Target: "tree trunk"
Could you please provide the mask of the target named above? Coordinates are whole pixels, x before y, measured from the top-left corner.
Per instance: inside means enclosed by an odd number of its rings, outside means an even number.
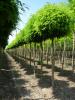
[[[61,53],[61,43],[60,41],[59,46],[60,50],[58,51],[59,61],[59,66],[61,63],[61,56],[62,58]]]
[[[40,47],[39,45],[38,55],[39,61],[40,62],[41,61],[40,59],[41,57],[40,58],[41,53],[39,52],[41,52]]]
[[[43,59],[47,60],[45,58],[46,55],[45,54],[45,41],[43,41]]]
[[[35,70],[36,64],[35,66],[36,56],[36,43],[34,43],[34,77],[36,73],[35,74]]]
[[[52,62],[51,60],[52,63],[52,86],[54,89],[54,68],[55,64],[54,53],[54,39],[52,39],[52,55],[51,53],[52,57],[51,55],[52,59],[51,58]]]
[[[65,38],[64,41],[64,49],[62,55],[62,71],[64,69],[65,63],[65,55],[66,43]]]
[[[47,60],[47,66],[48,64],[48,50],[49,52],[48,48],[49,50],[48,45],[47,43],[47,54],[46,52]]]
[[[24,58],[24,54],[25,46],[23,44],[22,49],[22,58]]]
[[[30,44],[30,67],[31,65],[31,42]]]
[[[73,43],[72,54],[72,70],[74,73],[74,47],[75,49],[74,44],[75,38],[75,34],[73,32]]]
[[[41,60],[40,58],[41,62],[41,72],[43,69],[42,70],[43,64],[43,49],[42,42],[40,43],[41,51]]]
[[[25,50],[24,54],[25,60],[26,62],[26,53],[27,55],[26,48],[26,43],[25,46]]]

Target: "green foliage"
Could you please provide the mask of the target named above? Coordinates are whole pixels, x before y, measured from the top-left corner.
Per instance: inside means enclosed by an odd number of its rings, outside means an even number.
[[[38,11],[37,10],[36,14],[32,15],[31,17],[24,28],[22,29],[16,37],[16,38],[9,46],[8,44],[8,48],[13,48],[27,43],[34,42],[40,42],[45,40],[49,38],[51,39],[63,37],[64,36],[71,32],[73,28],[73,23],[74,25],[73,20],[74,16],[73,14],[73,10],[69,10],[71,9],[67,6],[63,4],[48,4],[46,5]],[[62,43],[63,45],[63,42]]]
[[[56,42],[57,46],[56,44],[56,50],[61,51],[59,50],[63,51],[64,47],[64,42],[65,40],[65,45],[66,45],[65,49],[69,51],[72,51],[72,40],[73,40],[72,36],[73,38],[72,33],[69,34],[69,35],[64,38],[64,37],[59,39],[58,38]]]
[[[7,41],[9,35],[12,30],[15,29],[19,19],[19,8],[21,4],[19,0],[4,0],[6,1],[0,0],[0,45],[3,47],[5,47],[6,43],[3,41]]]
[[[27,24],[25,28],[25,32],[24,33],[26,34],[25,37],[28,39],[25,41],[30,42],[39,42],[43,40],[41,35],[37,32],[36,31],[34,25],[36,18],[36,14],[34,15],[32,15]],[[26,36],[27,36],[28,37],[26,37]]]
[[[73,20],[74,24],[73,31],[75,31],[75,5],[75,0],[68,0],[69,2],[69,6],[72,11],[73,9],[73,13],[74,15],[71,15],[74,17]]]
[[[72,16],[71,15],[73,14],[71,10],[66,6],[62,7],[64,6],[60,5],[62,6],[53,4],[50,4],[46,5],[37,12],[36,15],[35,28],[38,33],[40,33],[41,36],[42,34],[43,39],[47,39],[48,38],[52,39],[56,37],[60,38],[61,37],[66,35],[71,31],[71,27],[72,23],[71,25],[72,20]]]

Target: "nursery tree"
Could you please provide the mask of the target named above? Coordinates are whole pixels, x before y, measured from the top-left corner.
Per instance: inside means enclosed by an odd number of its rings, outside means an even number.
[[[48,39],[49,37],[52,41],[52,85],[54,88],[54,40],[55,38],[59,38],[64,36],[68,34],[71,30],[72,25],[71,27],[72,18],[71,15],[72,15],[72,11],[67,7],[64,5],[58,4],[60,5],[51,4],[47,4],[49,5],[46,5],[37,12],[36,20],[35,21],[35,25],[34,23],[35,27],[35,28],[38,34],[39,33],[41,36],[42,34],[43,39]]]
[[[34,53],[34,76],[35,74],[35,63],[36,49],[36,43],[43,41],[42,40],[42,36],[38,33],[36,31],[34,27],[34,23],[36,18],[36,14],[32,15],[27,24],[25,28],[24,34],[25,32],[24,37],[25,38],[26,38],[27,43],[30,43],[30,60],[31,58],[31,42],[33,42],[34,46],[34,50],[35,48]],[[31,60],[30,63],[31,65]]]
[[[75,0],[67,0],[69,1],[69,5],[72,10],[73,10],[74,16],[74,21],[73,19],[74,24],[73,31],[72,30],[73,37],[73,41],[72,54],[72,70],[74,73],[74,56],[75,44]]]
[[[29,36],[27,36],[31,39],[28,39],[32,42],[34,42],[34,49],[35,47],[34,54],[34,59],[36,55],[36,43],[40,43],[41,50],[40,53],[41,51],[40,59],[41,65],[41,69],[42,71],[42,67],[43,59],[42,61],[43,55],[43,50],[42,41],[45,40],[42,35],[43,34],[40,34],[37,30],[36,32],[35,24],[34,26],[36,18],[37,14],[37,12],[34,16],[33,14],[29,21],[29,26],[28,30],[29,32]],[[35,65],[35,60],[34,62],[34,67]]]

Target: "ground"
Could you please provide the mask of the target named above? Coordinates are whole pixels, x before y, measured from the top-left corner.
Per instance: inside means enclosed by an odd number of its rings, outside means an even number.
[[[35,67],[35,71],[36,73],[34,76],[33,63],[30,67],[29,62],[28,63],[25,59],[21,59],[21,57],[14,57],[14,58],[7,54],[8,53],[4,53],[0,55],[0,100],[75,100],[75,73],[72,73],[71,68],[69,68],[65,67],[63,72],[60,66],[56,67],[58,66],[55,66],[55,85],[54,89],[52,88],[51,81],[51,76],[52,72],[51,71],[51,66],[50,61],[48,65],[47,65],[45,61],[43,65],[43,70],[41,71],[40,65],[37,64],[39,63],[36,63],[37,67]],[[57,61],[56,64],[57,65]]]

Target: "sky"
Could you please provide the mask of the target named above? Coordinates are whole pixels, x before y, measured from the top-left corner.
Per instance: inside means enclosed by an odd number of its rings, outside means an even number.
[[[18,34],[20,30],[24,28],[25,25],[29,19],[32,14],[33,14],[43,6],[47,3],[55,3],[64,2],[67,0],[21,0],[22,3],[25,3],[28,8],[29,9],[25,9],[25,12],[21,12],[20,17],[21,21],[18,23],[17,27],[18,28],[10,33],[13,34],[9,36],[8,43],[11,43],[12,41],[16,36],[16,34]]]

